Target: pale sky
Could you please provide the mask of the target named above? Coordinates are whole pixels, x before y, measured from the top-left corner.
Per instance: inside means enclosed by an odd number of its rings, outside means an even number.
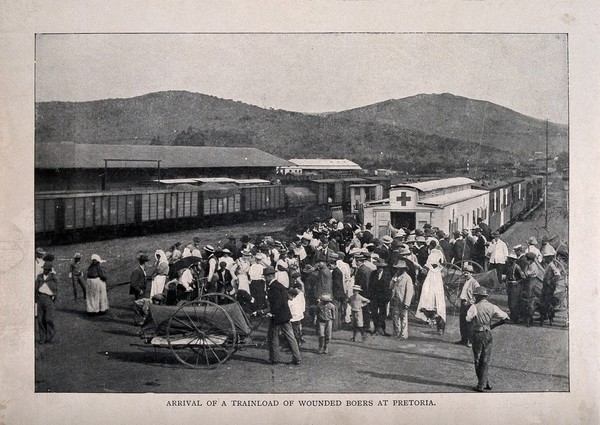
[[[563,34],[417,34],[364,33],[300,34],[96,34],[38,35],[36,41],[36,101],[82,101],[112,98],[126,98],[163,90],[187,90],[264,107],[302,112],[325,112],[338,111],[423,93],[447,93],[493,102],[529,116],[561,123],[568,123],[567,37]]]

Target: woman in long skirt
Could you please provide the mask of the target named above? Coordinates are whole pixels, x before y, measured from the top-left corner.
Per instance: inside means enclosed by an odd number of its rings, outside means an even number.
[[[444,286],[442,276],[442,271],[443,253],[437,247],[437,240],[430,241],[430,253],[425,266],[428,270],[421,292],[416,315],[417,318],[432,323],[432,319],[437,315],[441,317],[445,323],[446,317],[446,308]]]
[[[150,297],[151,297],[157,294],[162,294],[166,283],[169,272],[169,267],[168,260],[165,253],[161,250],[157,250],[155,253],[156,265],[152,280]]]
[[[91,263],[87,271],[86,305],[86,309],[87,313],[92,314],[105,313],[109,308],[106,286],[107,276],[100,264],[106,262],[96,254],[91,255]]]

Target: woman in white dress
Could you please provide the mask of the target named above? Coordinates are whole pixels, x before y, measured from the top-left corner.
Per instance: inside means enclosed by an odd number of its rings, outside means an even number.
[[[157,294],[162,294],[166,283],[169,272],[169,267],[168,260],[164,251],[158,249],[155,253],[156,265],[152,280],[150,297],[151,297]]]
[[[443,252],[437,248],[438,244],[436,238],[431,238],[429,244],[430,252],[425,267],[427,270],[427,275],[423,284],[417,310],[416,317],[422,320],[431,323],[436,314],[442,318],[445,323],[446,317],[446,308],[444,286],[442,276],[442,265],[444,258]]]

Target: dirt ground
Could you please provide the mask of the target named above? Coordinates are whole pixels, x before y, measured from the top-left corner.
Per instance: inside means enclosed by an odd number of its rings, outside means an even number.
[[[301,366],[267,364],[266,322],[252,334],[253,343],[233,355],[228,362],[213,370],[190,370],[179,364],[168,348],[155,350],[136,336],[139,328],[133,325],[132,300],[124,283],[135,264],[134,253],[141,249],[151,252],[158,248],[165,248],[177,240],[187,242],[196,234],[202,236],[202,243],[220,243],[229,231],[235,235],[277,232],[286,225],[285,219],[267,223],[256,223],[200,230],[53,247],[47,250],[57,255],[56,267],[61,283],[57,312],[57,338],[52,344],[36,345],[35,387],[37,392],[218,393],[405,393],[471,392],[475,382],[471,349],[452,343],[459,339],[458,314],[449,305],[446,333],[440,336],[425,325],[410,318],[408,341],[401,341],[381,336],[368,338],[365,343],[350,342],[351,330],[343,329],[334,333],[329,355],[316,354],[318,342],[313,330],[305,329],[307,343],[301,348],[303,359]],[[494,344],[490,377],[495,392],[569,391],[569,341],[567,311],[559,311],[554,327],[506,324],[494,330]],[[83,299],[74,300],[67,279],[69,258],[76,252],[81,252],[86,259],[95,252],[108,261],[110,310],[105,316],[87,317]],[[549,221],[550,233],[559,233],[565,240],[568,235],[567,219],[565,215],[567,194],[559,178],[554,177],[548,199],[552,212]],[[536,228],[544,227],[545,217],[542,208],[527,221],[516,223],[502,237],[510,246],[525,242],[529,236],[538,234]],[[506,311],[506,294],[492,294],[491,300]]]

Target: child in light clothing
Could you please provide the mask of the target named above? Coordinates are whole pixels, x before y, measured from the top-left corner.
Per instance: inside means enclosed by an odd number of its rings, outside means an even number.
[[[363,314],[362,311],[363,307],[370,303],[370,300],[362,296],[359,292],[363,289],[359,286],[354,284],[353,288],[353,294],[349,298],[348,302],[351,310],[351,320],[353,328],[353,336],[350,341],[355,341],[357,332],[360,331],[361,335],[361,342],[365,341],[364,332]]]
[[[332,332],[332,323],[337,310],[332,302],[332,297],[329,293],[321,295],[320,300],[317,306],[317,327],[319,338],[319,345],[318,354],[328,354],[328,344],[331,338]]]

